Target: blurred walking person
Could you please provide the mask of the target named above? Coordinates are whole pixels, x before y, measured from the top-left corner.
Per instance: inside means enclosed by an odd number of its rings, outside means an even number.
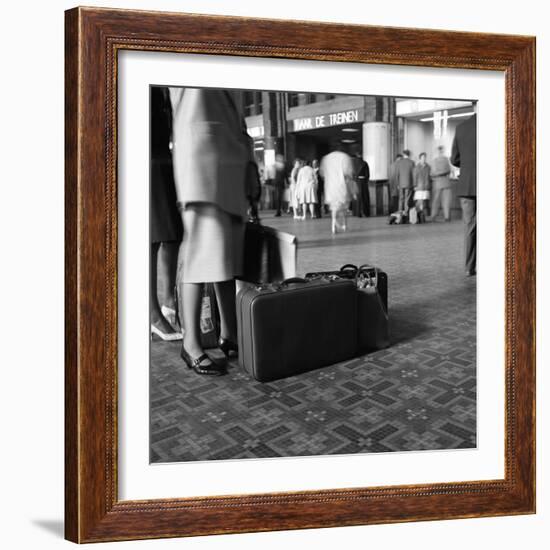
[[[354,170],[351,157],[341,150],[335,150],[322,158],[320,169],[320,175],[324,178],[325,188],[325,203],[329,206],[332,218],[332,233],[334,234],[340,231],[347,231],[346,211],[351,200],[357,198],[357,190],[354,178]]]
[[[275,216],[280,218],[283,204],[283,197],[285,189],[285,165],[284,158],[281,154],[277,154],[274,169],[274,176],[272,181],[274,196],[274,206],[276,210]]]

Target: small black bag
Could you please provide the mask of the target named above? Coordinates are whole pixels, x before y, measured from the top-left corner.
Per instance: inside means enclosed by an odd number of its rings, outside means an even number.
[[[387,305],[387,275],[377,268],[369,266],[361,266],[358,270],[356,279],[358,298],[358,345],[360,351],[386,348],[390,345],[389,328],[389,319]],[[384,289],[385,295],[381,295],[381,276],[382,272],[384,276],[385,285]]]
[[[295,276],[296,272],[297,248],[297,240],[296,236],[275,229],[256,222],[247,222],[245,228],[244,251],[244,273],[240,279],[249,282],[258,284],[265,283],[276,283]]]
[[[217,347],[220,334],[220,316],[214,287],[213,283],[203,283],[202,288],[200,319],[200,338],[201,344],[204,349],[211,349]],[[177,306],[176,315],[177,320],[184,333],[185,329],[181,313],[183,310],[183,297],[177,284],[175,290],[176,304]]]

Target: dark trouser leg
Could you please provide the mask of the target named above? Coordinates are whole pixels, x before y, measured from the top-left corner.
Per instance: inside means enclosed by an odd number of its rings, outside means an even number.
[[[281,187],[276,187],[278,186],[274,187],[274,206],[276,210],[276,215],[280,215],[281,213],[282,207],[283,189],[279,188]]]
[[[399,209],[405,212],[408,212],[411,201],[412,195],[412,189],[408,188],[400,188],[399,203]]]
[[[407,189],[403,188],[399,188],[398,206],[398,210],[405,211],[406,211],[406,197]]]
[[[235,295],[235,280],[230,280],[221,282],[214,283],[217,301],[220,314],[220,337],[227,339],[234,343],[237,342],[236,300]]]
[[[464,243],[465,259],[465,271],[471,274],[475,273],[476,269],[476,197],[461,197],[460,201],[461,203],[464,227],[465,235]]]
[[[361,181],[361,190],[362,212],[365,217],[370,217],[370,201],[369,188],[368,181]]]
[[[430,218],[433,222],[434,221],[438,214],[440,208],[441,200],[441,195],[442,189],[438,188],[435,188],[433,194],[432,202],[431,207],[431,214]]]

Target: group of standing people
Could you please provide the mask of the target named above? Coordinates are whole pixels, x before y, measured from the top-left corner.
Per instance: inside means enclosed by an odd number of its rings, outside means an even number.
[[[320,217],[321,213],[322,198],[324,189],[324,182],[320,174],[320,169],[318,160],[307,161],[297,158],[290,174],[288,190],[288,203],[289,211],[292,210],[295,219],[305,220],[309,209],[311,218]]]
[[[310,161],[297,158],[289,175],[287,188],[285,184],[283,158],[277,160],[276,174],[274,183],[276,208],[276,216],[281,216],[284,192],[287,194],[288,212],[293,214],[294,219],[305,220],[309,211],[311,218],[321,218],[323,212],[332,214],[332,232],[347,231],[347,212],[352,208],[356,216],[370,216],[370,206],[368,184],[370,174],[368,164],[360,157],[353,158],[336,146],[332,152],[323,157],[320,163],[316,158]]]
[[[445,221],[451,221],[452,183],[450,177],[452,167],[443,147],[439,146],[432,166],[426,162],[427,156],[425,152],[420,153],[418,163],[412,161],[410,150],[404,150],[402,155],[397,155],[395,162],[391,165],[389,181],[390,187],[390,193],[393,200],[393,210],[408,212],[411,206],[415,206],[421,221],[435,220],[441,209]],[[430,215],[428,215],[428,203],[430,203]]]
[[[469,276],[476,275],[476,247],[477,151],[477,118],[475,113],[456,127],[450,158],[445,155],[444,147],[439,146],[431,167],[426,161],[426,153],[421,153],[417,164],[412,160],[410,150],[405,150],[399,154],[391,166],[389,179],[392,210],[407,213],[411,207],[415,208],[421,221],[434,221],[442,209],[445,222],[451,221],[451,208],[453,193],[453,182],[450,177],[452,165],[461,170],[456,184],[455,193],[460,199],[464,229],[464,245],[465,273]],[[426,215],[430,201],[430,216]]]

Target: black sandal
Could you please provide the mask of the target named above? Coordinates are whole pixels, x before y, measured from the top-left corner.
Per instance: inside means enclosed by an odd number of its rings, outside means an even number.
[[[198,358],[194,359],[187,353],[182,344],[181,357],[187,366],[189,368],[193,370],[198,374],[203,375],[207,375],[220,376],[226,374],[226,370],[225,367],[213,362],[206,353],[201,354]],[[211,362],[205,365],[201,364],[206,359]]]

